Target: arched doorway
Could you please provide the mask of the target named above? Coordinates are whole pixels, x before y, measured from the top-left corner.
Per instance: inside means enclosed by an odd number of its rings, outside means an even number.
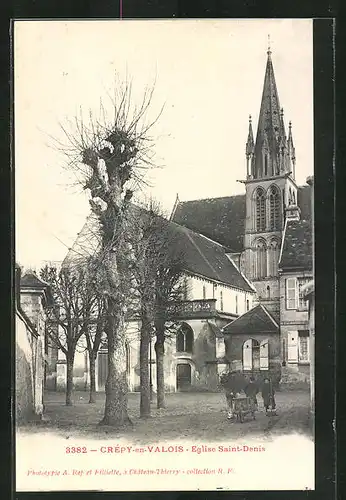
[[[178,363],[176,367],[176,383],[177,391],[184,391],[188,390],[191,386],[191,378],[192,380],[191,371],[191,367],[190,363]]]

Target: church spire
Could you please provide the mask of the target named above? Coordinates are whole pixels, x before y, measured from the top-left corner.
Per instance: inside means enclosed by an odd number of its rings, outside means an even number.
[[[247,176],[248,178],[252,174],[251,169],[252,171],[252,163],[254,155],[254,146],[255,146],[253,134],[252,123],[252,118],[250,114],[249,117],[249,128],[247,141],[246,146],[246,150],[247,170]]]
[[[269,35],[268,42],[267,58],[262,96],[254,151],[253,169],[252,174],[254,178],[270,177],[289,172],[289,157],[287,147],[287,140],[284,123],[283,110],[280,105],[272,60],[272,54]]]

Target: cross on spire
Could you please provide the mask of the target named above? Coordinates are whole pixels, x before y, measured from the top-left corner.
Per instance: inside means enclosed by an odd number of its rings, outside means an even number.
[[[268,57],[271,53],[271,47],[270,34],[268,34],[268,49],[267,51]]]

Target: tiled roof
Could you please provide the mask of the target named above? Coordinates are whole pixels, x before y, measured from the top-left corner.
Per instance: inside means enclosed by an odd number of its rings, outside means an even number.
[[[184,266],[187,271],[225,284],[237,288],[250,292],[254,292],[254,290],[238,269],[233,262],[226,254],[223,246],[187,228],[170,221],[170,226],[175,235],[174,244],[174,252],[181,253],[185,264]]]
[[[224,327],[223,330],[224,334],[245,334],[249,335],[253,334],[270,333],[274,333],[278,332],[279,328],[277,324],[273,318],[263,305],[260,304],[251,309],[235,320]]]
[[[243,240],[245,228],[245,194],[226,197],[205,199],[181,202],[177,204],[172,220],[177,223],[220,243],[235,252],[243,250]],[[300,186],[298,189],[298,204],[301,210],[301,219],[306,220],[311,220],[310,190],[310,186]]]
[[[21,278],[20,284],[21,288],[29,288],[46,289],[49,285],[44,281],[40,279],[34,271],[27,271]]]
[[[288,269],[312,269],[312,240],[311,223],[307,221],[303,220],[298,221],[294,220],[288,220],[286,224],[286,230],[285,230],[281,256],[279,264],[279,268],[283,270]]]
[[[179,202],[177,206],[173,217],[173,221],[181,225],[188,227],[194,231],[198,232],[228,247],[235,252],[240,251],[243,247],[244,228],[245,218],[245,195],[237,195],[235,196]]]
[[[184,267],[186,271],[208,279],[220,282],[251,293],[255,291],[233,262],[228,258],[222,245],[172,221],[167,221],[168,236],[171,242],[170,249],[172,253],[181,255],[184,262]],[[75,242],[64,260],[65,263],[71,262],[78,257],[80,248],[86,249],[86,236],[88,236],[88,245],[91,250],[95,242],[91,241],[96,238],[96,231],[92,229],[97,223],[95,218],[90,217],[80,233],[79,233]]]

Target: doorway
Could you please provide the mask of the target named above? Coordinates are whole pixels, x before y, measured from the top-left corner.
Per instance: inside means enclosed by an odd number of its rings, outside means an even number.
[[[181,364],[177,364],[176,371],[176,381],[177,391],[181,391],[188,390],[191,386],[191,365],[188,363],[179,363]]]

